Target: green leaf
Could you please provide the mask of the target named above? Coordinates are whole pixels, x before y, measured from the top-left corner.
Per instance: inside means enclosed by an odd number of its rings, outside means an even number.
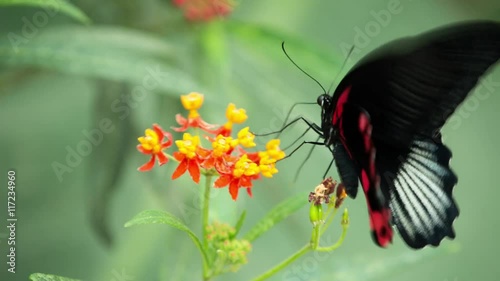
[[[208,268],[208,256],[205,250],[202,246],[202,244],[198,237],[180,220],[171,214],[167,212],[156,210],[148,210],[140,213],[133,218],[124,225],[127,227],[138,225],[157,224],[161,224],[168,225],[183,231],[187,233],[199,250],[201,254],[204,266]]]
[[[279,204],[263,217],[263,218],[243,237],[251,242],[253,241],[271,228],[276,224],[280,222],[289,216],[293,213],[309,203],[307,199],[307,194],[301,193],[287,199]]]
[[[162,91],[177,97],[179,93],[191,92],[194,88],[201,92],[200,86],[191,80],[191,74],[183,71],[174,65],[174,60],[183,56],[182,50],[176,50],[169,44],[165,40],[139,32],[116,27],[103,27],[96,29],[76,26],[52,28],[45,30],[30,40],[24,38],[20,39],[11,34],[0,38],[0,65],[26,67],[39,67],[78,75],[82,75],[116,81],[126,81],[132,84],[132,93],[144,96],[143,92],[156,91]]]
[[[62,0],[46,1],[48,0],[0,0],[0,6],[29,6],[38,7],[46,10],[47,14],[51,17],[60,12],[82,23],[87,24],[91,23],[91,21],[79,8],[72,4],[66,1]]]
[[[49,274],[38,273],[34,273],[29,276],[30,280],[35,281],[80,281],[77,279],[73,279],[65,277],[58,276]]]
[[[295,61],[305,63],[308,71],[316,69],[317,73],[312,72],[312,77],[318,77],[320,81],[327,78],[329,82],[333,78],[333,74],[337,73],[344,60],[340,54],[336,51],[328,50],[319,47],[313,43],[302,38],[291,35],[268,27],[250,23],[235,21],[230,21],[227,25],[228,31],[241,42],[250,47],[248,51],[264,54],[266,59],[274,59],[282,63],[284,56],[281,47],[281,42],[285,42],[288,50]],[[332,67],[337,65],[337,69]]]
[[[235,235],[234,233],[233,237],[236,237],[240,231],[243,224],[245,220],[246,216],[246,210],[242,212],[235,226]]]

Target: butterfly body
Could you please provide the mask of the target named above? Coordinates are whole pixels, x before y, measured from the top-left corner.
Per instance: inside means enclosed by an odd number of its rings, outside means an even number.
[[[450,168],[451,151],[442,143],[440,131],[448,118],[478,83],[478,79],[500,59],[500,24],[492,22],[469,22],[446,27],[417,36],[394,41],[373,52],[354,67],[341,82],[332,96],[325,94],[318,97],[318,104],[322,107],[321,126],[325,144],[332,149],[340,177],[350,197],[357,197],[358,179],[366,197],[370,219],[370,224],[376,244],[385,247],[392,241],[392,223],[396,227],[404,240],[411,248],[421,248],[427,245],[437,246],[444,237],[455,237],[452,224],[459,212],[451,192],[457,181],[457,177]]]

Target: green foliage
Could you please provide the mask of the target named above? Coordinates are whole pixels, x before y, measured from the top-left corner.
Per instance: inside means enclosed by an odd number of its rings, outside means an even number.
[[[287,199],[280,203],[266,214],[261,220],[244,235],[244,239],[252,242],[266,232],[275,225],[285,219],[293,213],[308,204],[307,198],[307,194],[300,193],[296,195]]]
[[[31,281],[80,281],[80,280],[63,277],[49,274],[37,273],[33,273],[35,274],[31,274],[29,278],[30,278]]]
[[[102,27],[98,29],[94,29],[83,27],[72,26],[66,27],[49,28],[27,42],[13,48],[11,41],[8,36],[0,38],[0,65],[19,67],[27,66],[44,68],[73,74],[117,81],[126,81],[137,86],[143,85],[145,77],[151,77],[149,82],[154,92],[169,93],[177,96],[201,87],[192,79],[190,74],[176,67],[174,61],[179,54],[171,44],[157,37],[146,34],[117,27]]]
[[[82,23],[87,24],[91,23],[91,19],[86,16],[79,8],[69,2],[62,0],[53,1],[41,0],[0,0],[0,6],[30,6],[48,9],[52,12],[56,13],[60,12]]]
[[[201,242],[197,236],[180,220],[174,216],[167,212],[154,210],[148,210],[140,213],[133,218],[125,224],[125,227],[138,226],[136,225],[158,224],[162,224],[171,226],[185,232],[192,240],[200,252],[203,262],[204,266],[208,267],[209,261],[206,251],[203,247]]]

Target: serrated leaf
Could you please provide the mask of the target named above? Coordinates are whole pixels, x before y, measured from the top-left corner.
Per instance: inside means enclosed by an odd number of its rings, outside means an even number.
[[[116,27],[102,27],[98,29],[94,29],[76,26],[66,27],[48,28],[31,39],[20,39],[10,34],[0,38],[0,65],[27,67],[38,67],[73,74],[116,81],[126,81],[132,84],[132,93],[154,91],[162,91],[177,97],[179,93],[190,92],[194,89],[200,89],[200,86],[191,79],[191,74],[183,71],[173,63],[182,54],[165,40],[139,32]]]
[[[243,238],[251,242],[253,241],[273,227],[275,225],[283,220],[304,206],[308,204],[307,194],[301,193],[287,199],[279,204],[264,216]]]
[[[0,0],[0,6],[27,6],[38,7],[46,10],[48,14],[53,16],[57,13],[62,13],[82,23],[89,24],[91,21],[80,9],[71,3],[64,0],[55,0],[51,1],[43,0]]]
[[[30,280],[35,281],[79,281],[81,280],[64,277],[48,274],[38,273],[34,273],[29,276]]]
[[[133,218],[125,224],[125,227],[129,227],[138,225],[157,224],[161,224],[168,225],[183,231],[187,233],[199,250],[201,254],[203,263],[206,268],[208,268],[208,256],[199,239],[181,220],[171,214],[167,212],[156,210],[148,210],[140,213]]]

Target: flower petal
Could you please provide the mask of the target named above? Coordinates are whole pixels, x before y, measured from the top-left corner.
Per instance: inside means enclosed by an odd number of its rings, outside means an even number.
[[[174,151],[173,156],[177,161],[181,162],[186,158],[185,155],[179,152],[175,152]]]
[[[212,150],[207,149],[200,147],[202,146],[197,146],[196,149],[196,153],[199,157],[204,159],[209,157],[212,152]]]
[[[219,188],[223,187],[227,185],[231,182],[232,178],[230,175],[224,174],[223,173],[214,183],[214,187]]]
[[[144,149],[143,145],[142,144],[138,144],[140,145],[137,145],[137,150],[142,153],[145,154],[149,155],[150,153],[151,155],[152,150],[148,150]]]
[[[168,158],[167,157],[163,152],[159,152],[159,153],[155,155],[158,157],[158,162],[160,166],[166,164],[168,162]]]
[[[249,188],[246,188],[247,192],[250,197],[254,197],[253,196],[252,192],[251,187],[247,187]]]
[[[155,160],[155,155],[152,155],[149,161],[145,164],[138,168],[138,171],[147,171],[151,170],[154,166]]]
[[[174,128],[176,127],[171,127],[171,129],[177,132],[183,132],[189,127],[189,123],[187,119],[182,116],[181,114],[177,114],[175,117],[176,121],[182,127]]]
[[[239,181],[240,180],[236,179],[232,181],[231,182],[229,186],[229,192],[233,200],[236,200],[238,195],[239,185]]]
[[[172,175],[172,179],[175,179],[179,177],[185,173],[188,167],[188,161],[189,160],[185,159],[181,161],[176,169]]]
[[[211,158],[206,159],[201,165],[203,168],[208,169],[214,168],[215,162],[215,158],[211,157]]]
[[[200,171],[199,166],[197,161],[193,159],[192,159],[188,161],[188,170],[191,177],[195,183],[199,183],[200,177]]]
[[[246,187],[248,188],[252,187],[252,182],[250,177],[246,176],[242,176],[240,179],[240,186]]]
[[[161,127],[157,124],[153,124],[153,129],[157,135],[159,140],[161,141],[162,140],[164,136],[164,132]]]

